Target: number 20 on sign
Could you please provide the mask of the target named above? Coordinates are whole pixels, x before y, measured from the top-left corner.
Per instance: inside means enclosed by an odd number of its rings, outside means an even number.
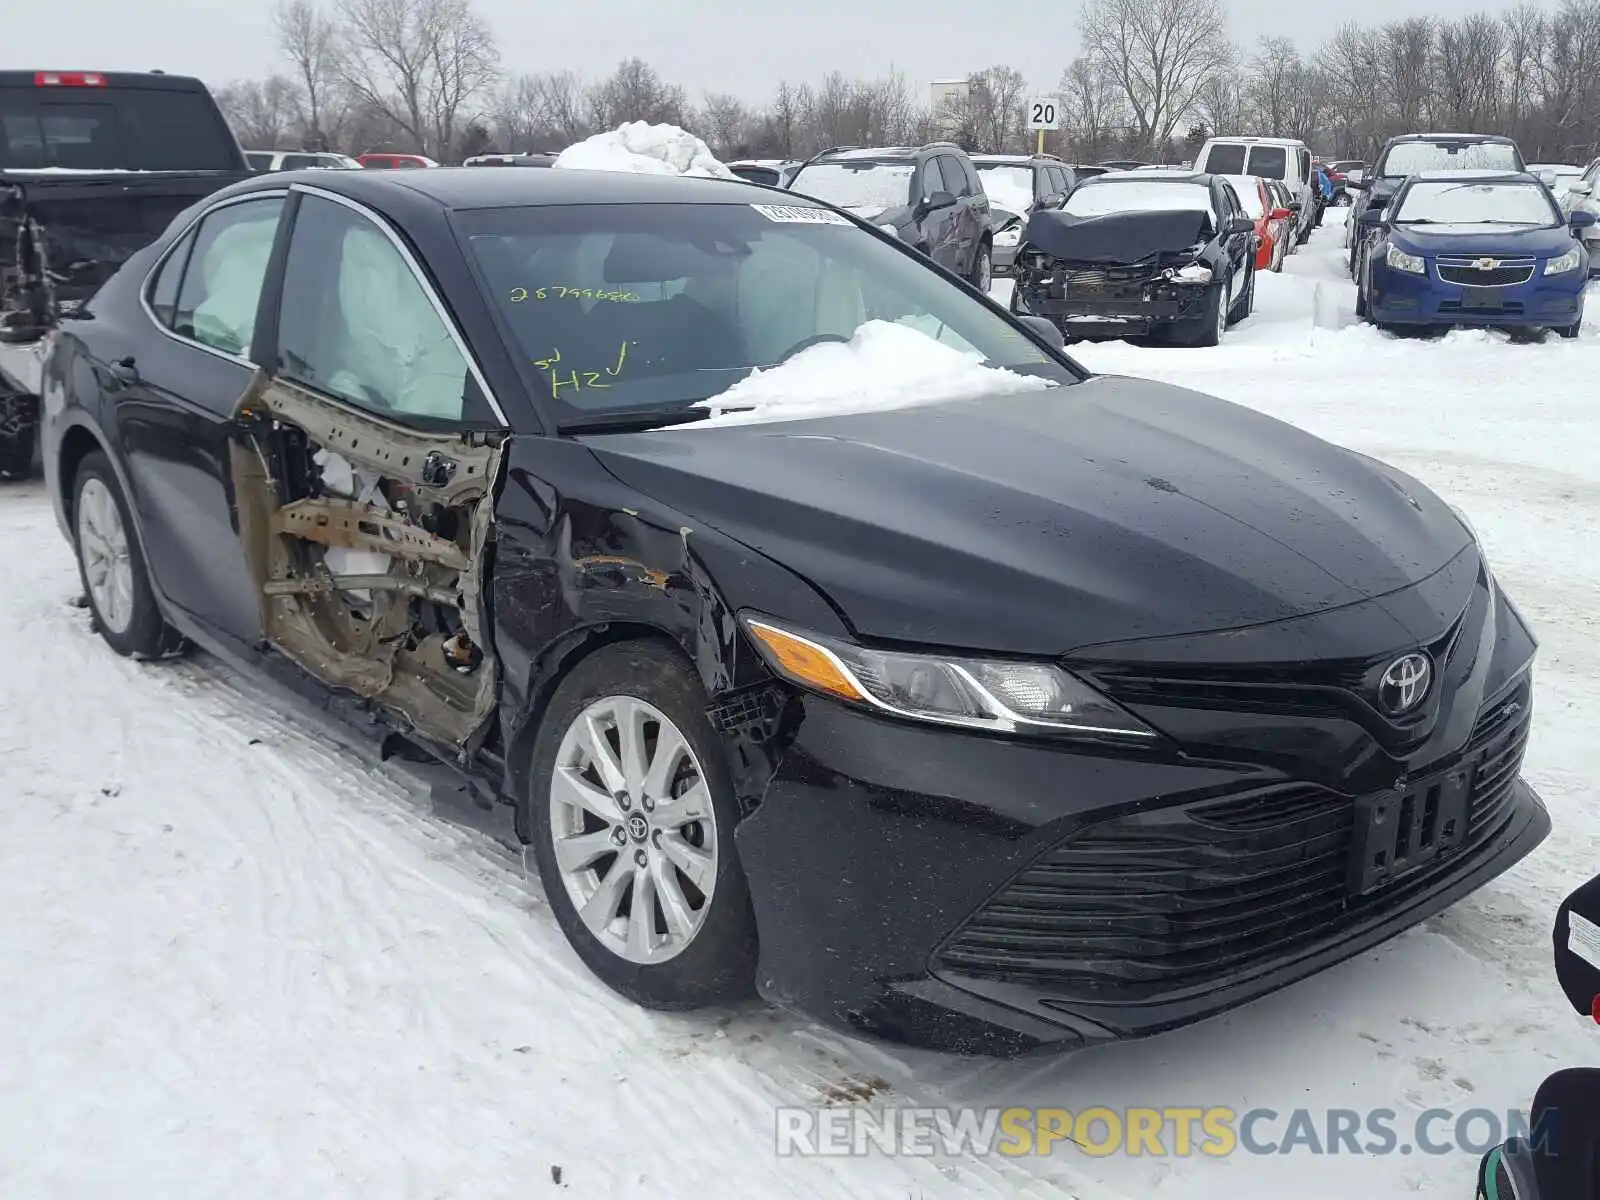
[[[1037,152],[1042,154],[1044,150],[1044,135],[1047,130],[1058,130],[1061,126],[1060,98],[1052,96],[1040,96],[1029,99],[1027,109],[1028,127],[1037,133]]]

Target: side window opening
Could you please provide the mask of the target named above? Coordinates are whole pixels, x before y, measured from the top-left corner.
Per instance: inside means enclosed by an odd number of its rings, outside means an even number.
[[[464,356],[422,282],[387,235],[368,217],[321,197],[303,195],[287,257],[279,335],[280,375],[388,417],[411,415],[456,420],[485,418],[486,401],[476,387]]]
[[[159,265],[149,284],[146,295],[148,304],[162,326],[168,329],[173,327],[177,311],[179,288],[196,239],[195,231],[190,230],[169,252]]]
[[[228,204],[201,219],[178,293],[173,328],[177,334],[226,353],[245,357],[249,352],[261,292],[283,205],[283,197],[271,197]]]

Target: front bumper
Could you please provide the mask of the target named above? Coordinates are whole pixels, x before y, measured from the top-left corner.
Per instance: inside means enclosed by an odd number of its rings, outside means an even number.
[[[1492,328],[1547,328],[1572,326],[1582,320],[1587,272],[1582,269],[1556,276],[1541,276],[1542,262],[1529,282],[1506,287],[1470,288],[1440,279],[1435,261],[1429,258],[1425,276],[1393,270],[1379,261],[1372,264],[1368,303],[1370,317],[1379,324],[1432,326],[1447,325]]]
[[[1484,651],[1469,665],[1484,698],[1448,714],[1455,748],[1414,768],[1369,746],[1349,717],[1195,711],[1183,734],[1191,748],[1156,752],[1013,741],[889,721],[816,699],[804,699],[797,732],[759,806],[735,833],[761,930],[761,995],[840,1029],[944,1051],[1007,1056],[1151,1034],[1200,1020],[1284,987],[1401,933],[1493,880],[1541,843],[1551,827],[1544,805],[1518,774],[1531,722],[1530,641],[1518,619],[1502,615],[1499,629],[1463,642]],[[1375,886],[1355,877],[1374,836],[1363,813],[1378,799],[1410,802],[1415,825],[1439,819],[1442,780],[1456,781],[1462,816],[1451,843],[1404,875]],[[1328,763],[1362,763],[1359,787],[1339,788]],[[1328,747],[1320,765],[1289,759],[1317,744]],[[1139,714],[1170,712],[1169,728],[1184,726],[1180,711],[1145,705]],[[1379,759],[1395,768],[1379,782]]]

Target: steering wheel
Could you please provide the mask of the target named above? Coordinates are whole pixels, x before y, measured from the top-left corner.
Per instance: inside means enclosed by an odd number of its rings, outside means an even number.
[[[785,362],[796,355],[816,345],[832,342],[848,344],[851,339],[845,336],[833,333],[818,333],[804,339],[793,346],[778,358],[777,363]]]

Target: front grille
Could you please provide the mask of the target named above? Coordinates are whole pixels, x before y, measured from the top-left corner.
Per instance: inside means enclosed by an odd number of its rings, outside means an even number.
[[[1482,267],[1478,258],[1442,256],[1436,262],[1437,275],[1443,282],[1470,287],[1505,287],[1521,285],[1531,279],[1536,263],[1532,257],[1501,258],[1493,260],[1497,265],[1487,268]]]
[[[1468,828],[1461,847],[1363,896],[1352,895],[1350,884],[1357,802],[1317,786],[1294,784],[1138,813],[1097,824],[1064,841],[1022,872],[965,923],[938,953],[937,965],[973,976],[1052,986],[1096,1003],[1147,1002],[1263,967],[1310,942],[1337,935],[1341,928],[1402,905],[1457,872],[1495,844],[1512,818],[1517,778],[1530,726],[1530,692],[1526,682],[1481,713],[1465,751],[1439,772],[1479,756],[1470,794]],[[1424,805],[1436,772],[1428,771],[1398,801]]]

